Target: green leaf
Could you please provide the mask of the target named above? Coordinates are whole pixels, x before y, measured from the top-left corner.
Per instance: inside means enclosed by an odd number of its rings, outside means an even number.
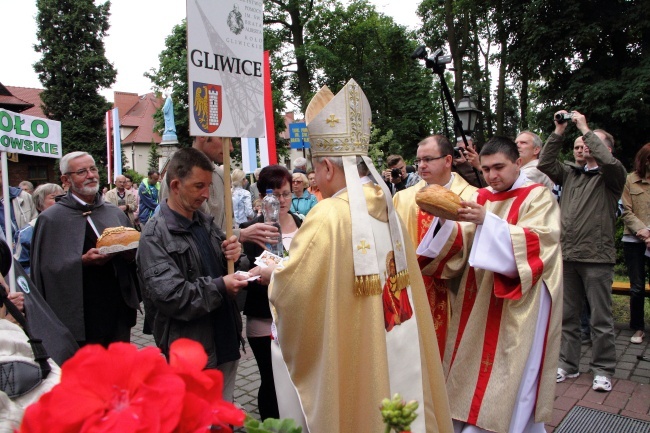
[[[280,420],[271,418],[267,419],[262,423],[247,415],[244,425],[247,433],[302,433],[302,427],[297,426],[293,419],[280,419]]]

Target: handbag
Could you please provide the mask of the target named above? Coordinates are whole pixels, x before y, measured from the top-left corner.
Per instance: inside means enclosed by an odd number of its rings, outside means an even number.
[[[50,356],[58,365],[62,365],[65,361],[74,355],[79,348],[78,344],[67,327],[63,324],[42,296],[40,292],[21,266],[18,261],[14,260],[14,266],[16,278],[16,290],[23,292],[25,309],[27,317],[29,331],[33,337],[42,340],[44,346]]]

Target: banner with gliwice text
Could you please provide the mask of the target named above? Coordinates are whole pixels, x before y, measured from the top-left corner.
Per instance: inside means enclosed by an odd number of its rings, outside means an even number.
[[[262,28],[263,0],[187,0],[188,58],[188,76],[190,135],[197,136],[243,137],[265,137],[263,82],[263,32]]]
[[[5,109],[0,108],[0,151],[45,157],[56,158],[62,158],[61,133],[61,122],[13,112]]]

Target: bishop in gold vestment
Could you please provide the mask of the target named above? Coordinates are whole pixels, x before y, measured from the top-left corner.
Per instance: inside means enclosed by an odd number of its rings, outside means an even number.
[[[422,386],[424,414],[427,432],[451,432],[451,424],[441,365],[432,321],[421,276],[415,271],[410,278],[414,317],[403,323],[416,322],[419,333],[420,359],[413,359],[405,353],[388,354],[382,295],[360,296],[355,294],[352,261],[352,239],[350,235],[350,217],[348,193],[324,200],[311,210],[292,242],[290,257],[284,268],[275,272],[270,292],[278,340],[284,360],[298,394],[310,432],[384,432],[378,407],[382,399],[399,391],[405,396],[407,389]],[[370,216],[379,221],[387,222],[386,203],[378,187],[365,186]],[[389,375],[389,355],[401,357],[401,369],[405,373],[401,383],[393,384]],[[409,269],[417,269],[417,260],[410,239],[404,237]],[[412,363],[420,363],[422,375],[421,383],[415,384],[408,379]],[[401,326],[395,326],[389,333],[396,332]]]
[[[561,332],[562,299],[559,207],[549,190],[542,185],[530,183],[517,169],[514,184],[508,184],[508,189],[497,191],[492,188],[479,189],[476,202],[485,208],[485,220],[479,225],[467,222],[445,221],[434,236],[431,229],[418,248],[418,253],[433,257],[424,270],[441,269],[441,279],[460,278],[460,286],[453,307],[443,365],[452,415],[457,431],[544,432],[544,422],[551,420]],[[485,179],[490,181],[491,176],[488,172]]]
[[[453,432],[440,357],[422,278],[419,272],[414,248],[393,208],[392,199],[386,185],[361,184],[357,167],[362,160],[376,180],[381,178],[367,154],[370,131],[370,107],[358,84],[352,80],[335,96],[326,88],[319,90],[306,112],[316,179],[324,198],[310,212],[292,242],[292,250],[282,269],[261,272],[263,279],[270,278],[269,294],[275,327],[275,341],[272,345],[274,377],[281,417],[292,416],[304,427],[305,432],[322,433],[385,432],[379,408],[382,399],[399,392],[406,401],[416,399],[420,405],[411,430],[422,433]]]

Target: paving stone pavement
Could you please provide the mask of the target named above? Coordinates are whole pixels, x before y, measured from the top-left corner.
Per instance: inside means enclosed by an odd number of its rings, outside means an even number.
[[[616,372],[612,382],[613,390],[608,393],[598,393],[590,389],[593,377],[589,371],[588,365],[591,358],[591,345],[583,344],[580,368],[581,375],[577,378],[568,380],[556,386],[556,399],[554,405],[553,420],[545,426],[548,433],[552,432],[560,423],[569,410],[576,405],[584,406],[639,419],[650,421],[650,362],[638,360],[637,355],[650,356],[648,348],[650,338],[646,338],[642,344],[632,344],[629,339],[633,333],[624,325],[616,325],[616,340],[617,362]],[[257,390],[260,380],[258,369],[251,350],[247,347],[246,352],[242,352],[237,376],[234,396],[237,403],[254,418],[259,419],[259,412],[257,406]],[[143,316],[138,313],[138,321],[132,332],[131,341],[139,347],[155,345],[152,336],[143,334]],[[235,429],[235,432],[244,432],[244,429]]]

